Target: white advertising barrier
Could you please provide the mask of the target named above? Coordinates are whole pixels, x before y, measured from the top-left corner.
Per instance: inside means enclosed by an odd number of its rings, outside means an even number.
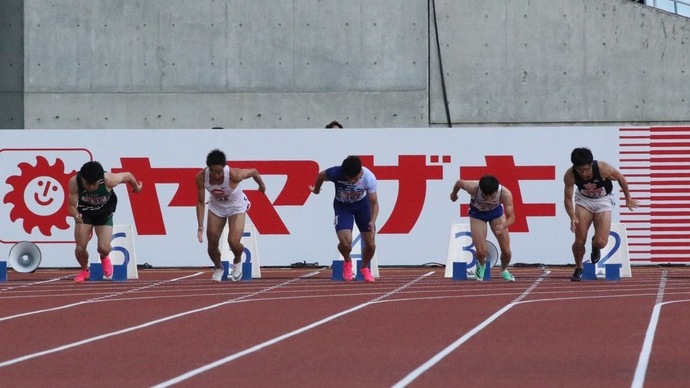
[[[628,247],[627,234],[625,225],[618,223],[612,224],[607,245],[601,251],[601,256],[600,261],[595,265],[597,277],[604,278],[605,272],[606,264],[621,264],[620,277],[632,277],[631,264],[630,264]],[[592,249],[589,243],[588,252]],[[589,257],[589,253],[585,257],[586,261]]]
[[[252,266],[252,278],[261,278],[261,272],[257,239],[257,233],[254,225],[246,223],[241,242],[244,246],[244,252],[242,255],[242,263],[250,262]],[[227,261],[232,265],[234,258],[234,256],[230,249],[227,238],[229,230],[227,223],[222,233],[220,242],[221,258],[222,261]]]
[[[475,255],[476,251],[472,240],[470,224],[465,224],[453,223],[450,228],[450,232],[445,270],[444,276],[449,278],[453,276],[453,262],[467,262],[467,275],[474,275],[477,262]],[[489,252],[487,258],[489,261],[489,267],[494,267],[499,260],[499,254],[496,247],[492,242],[487,240]]]
[[[353,239],[352,246],[352,250],[350,256],[353,261],[353,275],[356,276],[359,270],[358,266],[356,264],[358,260],[361,260],[362,256],[362,248],[364,244],[357,226],[354,224],[352,232]],[[379,269],[376,251],[370,263],[370,270],[373,277],[378,278],[379,276]],[[344,261],[344,257],[338,251],[338,260]]]
[[[68,181],[85,162],[97,159],[110,173],[129,171],[144,184],[141,192],[133,193],[125,184],[113,188],[119,198],[113,221],[119,225],[132,225],[136,238],[137,260],[158,267],[198,267],[210,265],[205,244],[199,244],[195,228],[197,195],[194,176],[204,168],[207,152],[220,146],[227,156],[231,168],[257,168],[266,184],[266,192],[260,192],[252,178],[242,181],[240,187],[252,203],[246,218],[256,229],[256,244],[261,246],[261,265],[286,266],[301,260],[328,262],[335,258],[332,222],[333,183],[326,181],[319,196],[308,191],[320,170],[339,165],[346,156],[355,153],[376,176],[380,209],[377,221],[377,260],[379,265],[419,265],[431,262],[443,262],[447,254],[448,225],[469,222],[465,210],[470,198],[464,191],[455,203],[448,196],[457,178],[473,180],[490,173],[513,192],[516,221],[511,227],[512,263],[572,264],[572,235],[563,205],[563,174],[570,166],[571,149],[582,146],[582,139],[597,138],[591,149],[597,159],[619,165],[620,127],[484,127],[480,128],[354,128],[341,131],[325,131],[320,128],[306,129],[144,130],[0,130],[0,258],[7,258],[11,247],[22,240],[36,244],[42,252],[41,268],[75,267],[73,219],[68,215]],[[634,218],[636,232],[651,224],[642,216]],[[651,254],[636,253],[634,263],[651,262]],[[616,207],[611,218],[617,220],[631,211]],[[654,251],[639,242],[635,247],[637,252]],[[640,185],[632,176],[628,184],[636,188]]]
[[[133,230],[131,225],[113,225],[113,233],[111,241],[111,249],[110,258],[113,265],[126,265],[127,269],[127,279],[138,279],[138,272]],[[92,246],[95,242],[95,237],[90,243]],[[90,255],[97,259],[99,255]],[[95,262],[100,263],[100,261],[92,261]]]

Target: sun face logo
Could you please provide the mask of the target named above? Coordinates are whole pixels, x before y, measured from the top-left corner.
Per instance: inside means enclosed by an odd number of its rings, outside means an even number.
[[[73,171],[67,175],[64,171],[65,165],[61,159],[57,158],[55,164],[51,166],[43,156],[36,156],[37,162],[35,166],[24,162],[17,164],[22,174],[9,177],[5,182],[13,187],[12,191],[5,195],[3,202],[14,205],[10,213],[10,218],[13,222],[19,219],[23,219],[23,228],[25,232],[30,234],[36,226],[44,236],[52,236],[52,226],[64,230],[70,228],[67,222],[68,208],[68,181],[77,171]]]

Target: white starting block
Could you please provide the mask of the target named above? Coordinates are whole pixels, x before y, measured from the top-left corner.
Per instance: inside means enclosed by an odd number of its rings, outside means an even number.
[[[113,225],[113,234],[111,240],[111,252],[109,256],[113,267],[112,281],[125,281],[129,279],[138,279],[138,272],[136,254],[133,239],[132,225]],[[104,278],[101,262],[90,262],[90,280],[95,281],[102,281]],[[98,254],[96,258],[98,261]]]
[[[363,243],[360,232],[354,223],[352,233],[353,238],[352,243],[352,250],[350,254],[353,264],[353,274],[357,280],[363,280],[359,270],[359,264],[362,258],[362,251]],[[339,261],[344,263],[344,257],[339,252],[338,259],[333,262],[332,269],[333,272],[332,279],[338,278],[342,279],[342,263],[335,263]],[[379,278],[379,270],[376,251],[369,265],[371,273],[374,278]],[[339,270],[341,272],[334,273]]]
[[[261,278],[261,272],[256,230],[253,224],[246,224],[241,241],[244,246],[244,252],[242,256],[243,274],[243,280],[248,280],[248,276],[251,274],[251,278]],[[220,238],[221,262],[233,263],[234,255],[230,250],[229,245],[227,240],[228,236],[228,227],[227,223]],[[227,277],[227,270],[225,270],[225,274]],[[246,270],[251,269],[251,271]]]
[[[474,245],[472,241],[471,230],[469,224],[465,224],[453,223],[450,228],[450,233],[448,246],[447,259],[444,277],[458,279],[462,277],[458,275],[454,276],[454,267],[459,269],[463,267],[454,265],[455,262],[466,263],[465,267],[468,275],[474,275],[477,262],[475,255]],[[488,249],[487,262],[488,260],[487,272],[498,263],[500,256],[496,247],[493,243],[487,240]],[[491,279],[485,275],[485,280]]]
[[[624,224],[618,223],[611,225],[608,243],[601,251],[601,258],[595,267],[596,278],[609,278],[615,277],[610,274],[612,266],[608,267],[609,276],[607,277],[607,265],[620,265],[620,277],[632,277],[629,255],[627,237],[627,232]],[[587,260],[589,256],[585,256],[585,261]]]

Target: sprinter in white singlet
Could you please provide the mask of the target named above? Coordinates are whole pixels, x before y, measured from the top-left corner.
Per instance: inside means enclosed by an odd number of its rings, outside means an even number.
[[[206,232],[208,243],[208,254],[215,267],[212,280],[221,282],[224,271],[221,262],[221,254],[219,246],[220,237],[227,222],[228,226],[228,242],[230,249],[234,256],[233,265],[229,278],[234,281],[240,280],[242,276],[241,256],[244,250],[241,240],[244,230],[246,213],[251,204],[238,185],[244,180],[252,177],[258,185],[260,192],[265,192],[265,185],[260,175],[256,169],[242,169],[228,167],[225,153],[215,148],[207,156],[206,163],[207,167],[198,172],[196,176],[197,198],[196,212],[198,224],[197,238],[201,244],[203,242],[204,218],[207,191],[210,195],[208,202],[208,216]]]

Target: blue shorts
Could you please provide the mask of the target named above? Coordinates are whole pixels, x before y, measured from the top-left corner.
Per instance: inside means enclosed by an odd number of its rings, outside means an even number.
[[[470,217],[484,221],[489,222],[500,217],[504,214],[504,210],[502,204],[494,209],[489,211],[480,211],[470,205],[469,212],[468,212]]]
[[[354,203],[345,203],[335,200],[333,204],[335,217],[334,222],[336,232],[344,229],[352,230],[355,222],[360,232],[369,232],[369,223],[371,220],[371,212],[369,199],[366,197]]]

